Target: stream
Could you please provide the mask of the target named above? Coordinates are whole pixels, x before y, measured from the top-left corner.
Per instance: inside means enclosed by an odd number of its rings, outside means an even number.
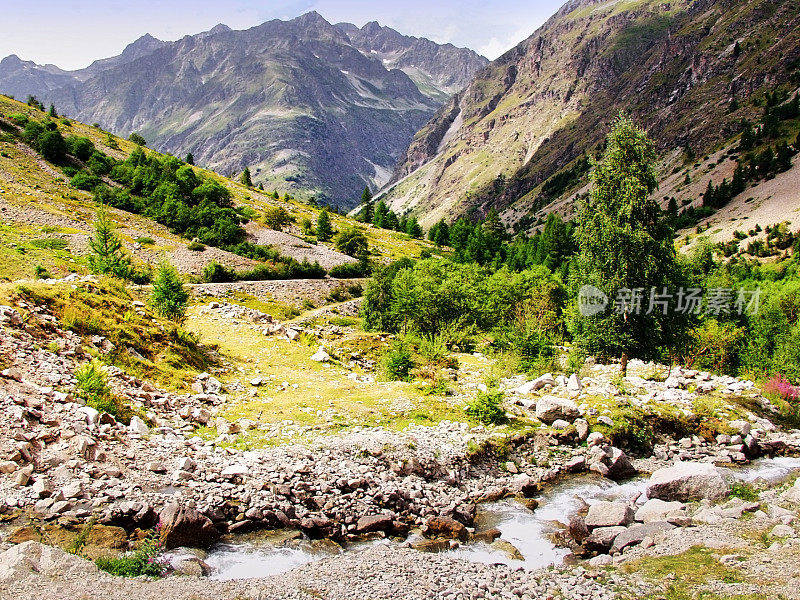
[[[513,499],[505,499],[479,506],[475,524],[479,531],[495,527],[502,532],[501,540],[509,543],[518,550],[523,559],[513,559],[505,550],[483,542],[472,542],[447,551],[452,557],[490,564],[502,563],[531,570],[562,562],[569,550],[555,546],[551,536],[567,524],[571,516],[577,513],[583,505],[610,500],[631,500],[639,494],[643,497],[649,477],[639,477],[619,484],[595,475],[579,475],[570,477],[548,487],[539,498],[539,507],[533,512]],[[204,561],[213,569],[210,579],[222,580],[256,578],[285,572],[302,565],[346,552],[356,552],[376,544],[395,543],[384,540],[354,543],[345,548],[329,542],[314,541],[278,534],[219,543],[212,547]],[[800,469],[800,458],[780,457],[757,460],[745,467],[722,470],[733,479],[748,483],[761,479],[771,482],[777,482]],[[180,550],[167,556],[173,559],[185,556]]]

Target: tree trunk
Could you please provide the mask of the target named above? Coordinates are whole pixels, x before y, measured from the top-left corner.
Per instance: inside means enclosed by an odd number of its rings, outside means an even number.
[[[621,376],[624,377],[626,376],[628,361],[628,356],[627,352],[623,352],[620,363],[620,368]]]

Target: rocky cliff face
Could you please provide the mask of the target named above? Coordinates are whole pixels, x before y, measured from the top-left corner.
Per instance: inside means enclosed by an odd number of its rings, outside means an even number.
[[[229,175],[249,166],[255,182],[282,191],[303,191],[323,201],[349,208],[356,204],[365,185],[377,188],[384,184],[413,137],[454,89],[466,83],[470,75],[487,62],[471,51],[404,36],[373,23],[363,28],[331,25],[317,13],[309,13],[290,21],[271,21],[245,31],[233,31],[222,24],[207,32],[167,44],[148,35],[128,46],[120,56],[96,62],[82,71],[51,73],[31,63],[20,67],[11,57],[2,63],[10,77],[0,76],[0,91],[32,93],[69,115],[124,135],[137,130],[157,149],[180,155],[192,152],[197,163]],[[394,64],[408,64],[414,80]],[[380,36],[393,41],[378,45]]]
[[[417,135],[397,168],[385,195],[395,210],[413,209],[429,225],[440,218],[453,219],[462,214],[485,214],[491,206],[503,210],[507,223],[542,212],[555,199],[542,192],[542,183],[580,158],[592,153],[604,138],[609,122],[619,110],[626,110],[645,126],[663,151],[690,145],[699,153],[735,133],[740,119],[761,113],[749,101],[762,91],[796,78],[800,55],[800,9],[797,4],[770,0],[626,1],[576,0],[568,3],[535,34],[479,72],[469,85],[449,101]],[[731,98],[737,98],[741,108],[730,112]]]

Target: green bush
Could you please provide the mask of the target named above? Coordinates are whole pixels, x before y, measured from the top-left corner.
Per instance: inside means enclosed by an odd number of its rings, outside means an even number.
[[[389,351],[384,354],[381,360],[381,370],[384,377],[388,380],[408,381],[410,376],[410,372],[415,366],[409,347],[404,341],[395,341]]]
[[[134,241],[139,244],[143,246],[148,245],[153,245],[155,244],[155,240],[153,238],[149,237],[139,237],[134,240]]]
[[[79,171],[70,179],[70,185],[78,189],[86,191],[91,191],[101,183],[101,179],[95,175],[89,173],[85,171]]]
[[[115,558],[101,557],[94,560],[97,567],[113,575],[121,577],[137,577],[142,576],[161,577],[166,570],[164,565],[158,558],[162,551],[162,546],[156,535],[152,534],[143,541],[138,549],[134,551]]]
[[[237,277],[236,273],[233,269],[226,267],[215,261],[213,261],[204,267],[202,274],[202,280],[207,283],[224,283],[236,281]]]
[[[53,277],[51,273],[47,269],[41,265],[36,265],[34,268],[34,279],[52,279]]]
[[[334,239],[334,244],[337,250],[353,257],[360,257],[368,253],[368,241],[365,234],[356,227],[348,227],[339,232]]]
[[[285,208],[276,206],[271,206],[264,210],[264,220],[266,225],[270,228],[274,230],[280,231],[292,220]]]
[[[205,250],[206,246],[203,244],[197,241],[192,241],[187,245],[187,249],[191,251],[201,252]]]
[[[344,279],[351,278],[362,278],[368,275],[368,267],[365,262],[360,261],[355,263],[346,263],[334,266],[329,270],[329,274],[331,277]]]
[[[185,317],[189,296],[185,289],[177,270],[171,263],[163,261],[153,282],[153,287],[150,298],[150,304],[159,315],[180,323]]]
[[[470,402],[465,410],[468,415],[473,418],[486,425],[492,425],[502,423],[506,420],[505,412],[501,407],[504,397],[502,392],[494,390],[486,393],[480,391],[476,398]]]
[[[87,405],[101,412],[105,412],[111,415],[118,421],[125,423],[129,423],[133,413],[132,409],[119,398],[113,394],[107,382],[107,377],[98,364],[92,362],[84,365],[76,370],[74,374],[77,382],[77,393],[85,401]]]

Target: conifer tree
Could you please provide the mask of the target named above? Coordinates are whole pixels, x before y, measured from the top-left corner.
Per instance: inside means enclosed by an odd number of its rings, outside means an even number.
[[[191,152],[186,155],[186,157],[185,162],[190,165],[194,165],[194,158],[192,153]]]
[[[327,241],[331,239],[333,232],[329,214],[327,208],[323,208],[318,216],[316,226],[316,237],[321,241]]]
[[[94,224],[94,237],[88,242],[91,253],[88,258],[90,268],[94,273],[114,276],[123,279],[127,279],[131,277],[133,270],[130,257],[125,253],[122,242],[115,232],[113,224],[109,218],[105,209],[101,207],[97,212]]]
[[[362,208],[359,214],[359,220],[365,223],[370,223],[373,221],[374,213],[374,207],[373,196],[368,186],[365,186],[361,198],[361,204]]]
[[[253,187],[253,185],[250,172],[249,167],[245,167],[242,173],[241,178],[241,183],[247,187]]]
[[[157,313],[164,317],[177,322],[182,322],[185,317],[189,296],[176,269],[172,264],[165,260],[160,265],[156,277],[153,282],[153,286],[150,299],[150,304]]]

